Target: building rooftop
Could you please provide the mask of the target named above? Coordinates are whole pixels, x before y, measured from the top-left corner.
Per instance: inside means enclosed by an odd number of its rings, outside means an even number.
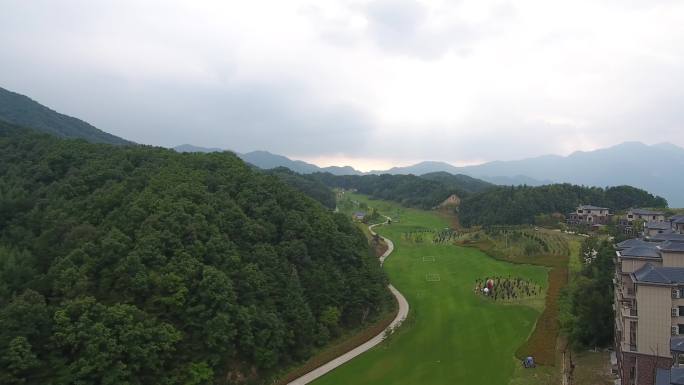
[[[667,241],[660,244],[659,248],[661,251],[676,252],[684,252],[684,242],[677,242]]]
[[[684,283],[684,267],[657,267],[647,262],[644,266],[632,273],[633,279],[636,282],[644,283],[665,284],[667,285],[672,284]]]
[[[673,242],[684,242],[684,234],[668,233],[667,234],[663,233],[664,234],[656,234],[652,236],[647,237],[649,241],[656,242],[672,241]]]
[[[684,367],[675,367],[668,369],[664,369],[658,368],[656,372],[656,378],[655,385],[684,385]]]
[[[633,208],[635,209],[628,210],[630,211],[634,214],[639,215],[664,215],[664,213],[660,211],[649,210],[647,209]]]
[[[649,221],[644,225],[646,229],[661,230],[670,230],[671,232],[671,225],[669,222]]]
[[[608,208],[595,206],[591,205],[581,205],[577,208],[579,209],[588,210],[609,210]]]
[[[620,251],[620,256],[623,257],[640,258],[657,259],[661,258],[660,252],[657,247],[657,243],[652,245],[644,245],[636,246],[629,248]]]
[[[618,243],[615,245],[618,250],[624,250],[632,247],[639,246],[646,246],[654,248],[661,244],[658,242],[649,242],[639,238],[632,238]]]
[[[680,214],[682,215],[675,215],[670,218],[670,221],[673,223],[684,224],[684,214]]]

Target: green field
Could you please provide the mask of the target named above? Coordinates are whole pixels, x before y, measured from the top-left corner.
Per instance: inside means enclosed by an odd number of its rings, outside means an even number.
[[[353,194],[353,199],[365,202],[395,219],[393,225],[380,227],[377,231],[395,242],[395,251],[385,264],[390,280],[406,297],[411,307],[409,317],[399,331],[381,345],[316,381],[315,385],[338,384],[432,384],[497,385],[510,383],[518,363],[514,358],[515,350],[529,337],[543,304],[538,298],[522,304],[508,304],[496,303],[473,293],[475,279],[495,275],[520,277],[547,287],[547,269],[542,267],[507,263],[495,260],[475,249],[445,244],[435,244],[429,241],[417,243],[402,239],[402,234],[418,229],[441,230],[448,227],[448,220],[431,212],[403,208],[389,202],[369,201],[365,197]],[[434,256],[434,262],[423,262],[423,256]],[[438,276],[440,281],[430,283],[425,279]]]

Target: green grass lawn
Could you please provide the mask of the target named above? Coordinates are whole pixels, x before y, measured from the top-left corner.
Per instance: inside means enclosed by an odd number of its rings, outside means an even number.
[[[445,244],[439,245],[430,242],[414,243],[402,240],[401,233],[419,228],[442,229],[449,226],[447,220],[431,212],[403,208],[389,202],[369,201],[365,197],[354,194],[354,199],[363,200],[383,213],[399,220],[391,225],[380,227],[377,231],[395,242],[395,251],[385,264],[390,280],[406,297],[411,307],[409,318],[395,335],[381,345],[316,381],[315,385],[336,384],[426,384],[503,385],[510,381],[518,364],[514,357],[515,350],[528,338],[540,313],[541,301],[530,301],[525,305],[496,303],[473,293],[475,279],[495,275],[516,275],[547,287],[547,268],[535,266],[511,264],[495,260],[475,249]],[[439,274],[439,282],[427,282],[426,274]],[[423,262],[423,256],[435,256],[435,262]]]

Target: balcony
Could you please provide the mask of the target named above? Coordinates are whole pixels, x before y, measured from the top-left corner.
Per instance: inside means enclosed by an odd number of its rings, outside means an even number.
[[[638,317],[638,312],[636,308],[629,307],[625,306],[622,306],[621,313],[623,317],[636,318]]]
[[[616,291],[617,293],[618,300],[622,301],[626,301],[630,302],[636,299],[635,291],[633,287],[631,288],[627,288],[627,290],[624,290],[622,286],[618,286]]]

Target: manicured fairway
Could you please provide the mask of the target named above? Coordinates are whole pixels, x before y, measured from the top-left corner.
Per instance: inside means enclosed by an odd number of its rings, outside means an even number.
[[[377,228],[377,232],[395,241],[395,251],[385,264],[390,280],[407,298],[411,307],[409,318],[397,333],[379,347],[361,356],[314,382],[315,385],[342,384],[429,384],[504,385],[508,383],[515,369],[514,352],[528,337],[540,312],[540,300],[530,301],[528,306],[495,303],[472,293],[475,279],[493,275],[518,276],[547,286],[547,269],[538,266],[515,265],[497,261],[476,250],[449,245],[436,245],[431,242],[413,243],[402,239],[402,233],[420,228],[442,229],[448,226],[447,221],[431,212],[401,208],[389,202],[365,201],[393,218],[399,217],[399,223]],[[355,195],[355,199],[366,200]]]

